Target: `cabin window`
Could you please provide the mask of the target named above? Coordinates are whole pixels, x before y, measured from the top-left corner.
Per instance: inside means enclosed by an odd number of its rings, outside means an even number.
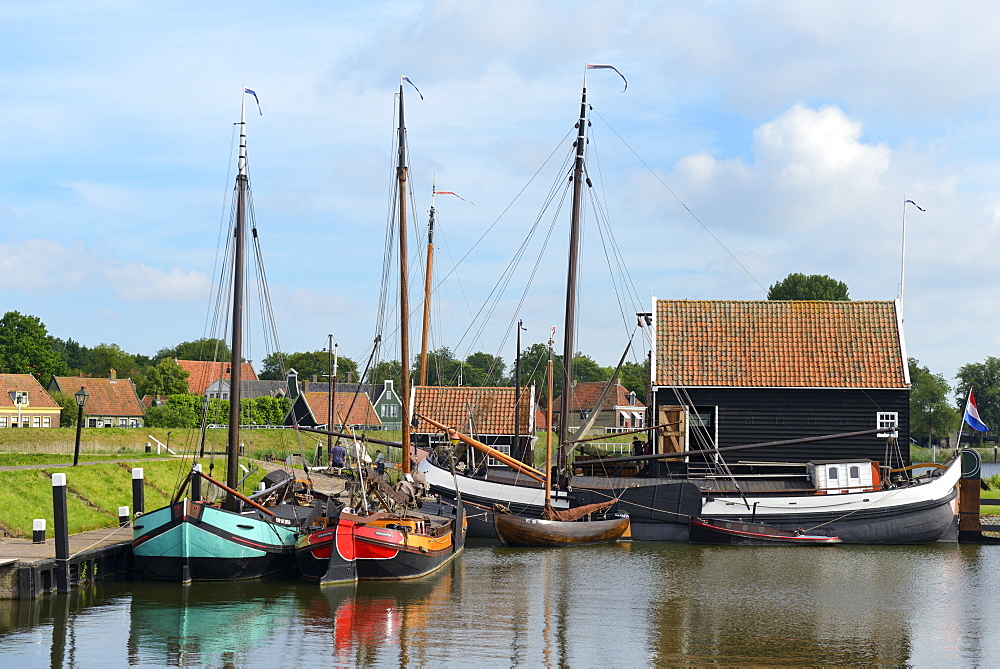
[[[878,412],[876,418],[877,428],[881,431],[876,435],[879,437],[896,437],[898,425],[898,412]]]
[[[828,479],[833,482],[838,480],[838,467],[828,467]]]
[[[849,478],[854,479],[860,478],[860,468],[857,466],[851,466],[849,470]]]

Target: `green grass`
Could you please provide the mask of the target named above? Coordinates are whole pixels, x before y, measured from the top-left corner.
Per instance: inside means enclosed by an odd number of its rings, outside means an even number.
[[[0,526],[9,534],[22,537],[31,535],[33,518],[46,518],[48,535],[52,536],[53,526],[53,508],[51,479],[40,470],[0,472]],[[117,507],[113,515],[104,510],[93,507],[69,494],[67,501],[67,513],[71,533],[112,526],[117,522],[116,515]],[[101,465],[101,467],[109,467],[113,465]]]

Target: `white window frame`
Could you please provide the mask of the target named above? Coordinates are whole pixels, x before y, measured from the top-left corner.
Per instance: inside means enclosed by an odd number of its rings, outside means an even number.
[[[47,428],[52,426],[51,425],[51,417],[47,416],[43,416],[43,427]]]
[[[496,444],[491,447],[507,456],[511,456],[510,449],[510,444]],[[487,466],[505,466],[501,461],[497,460],[488,455]]]
[[[897,412],[877,412],[876,417],[876,426],[880,431],[876,437],[898,437],[899,417]]]
[[[40,416],[33,416],[32,419],[32,427],[37,428],[41,427],[41,423]]]
[[[8,425],[8,420],[7,416],[0,416],[0,428],[6,428]]]

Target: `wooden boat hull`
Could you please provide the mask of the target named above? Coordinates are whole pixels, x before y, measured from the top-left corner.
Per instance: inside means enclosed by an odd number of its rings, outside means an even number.
[[[519,517],[508,514],[494,513],[493,518],[496,534],[502,544],[509,546],[536,547],[551,547],[615,542],[629,532],[629,517],[590,521],[559,521]]]
[[[620,502],[610,511],[630,513],[632,540],[689,541],[689,516],[743,522],[756,522],[787,530],[823,526],[824,530],[839,536],[844,543],[863,544],[907,544],[930,543],[944,539],[956,530],[955,489],[961,470],[957,459],[941,475],[918,485],[875,491],[830,495],[801,494],[736,495],[702,494],[694,483],[682,480],[674,483],[636,479],[627,488],[617,479]],[[496,504],[504,505],[519,516],[541,518],[544,492],[538,487],[495,482],[459,476],[462,498],[487,508],[469,515],[472,535],[496,538],[491,509]],[[453,499],[455,494],[451,475],[425,458],[419,465],[434,492],[444,500]],[[607,488],[584,488],[578,485],[571,493],[560,492],[563,507],[607,500],[614,487],[609,484]],[[424,506],[429,510],[437,507],[431,503]]]
[[[430,535],[420,532],[415,525],[420,522],[417,516],[395,518],[387,514],[374,518],[341,513],[326,528],[301,534],[296,543],[295,554],[301,575],[325,585],[350,583],[360,580],[404,580],[422,577],[444,566],[463,550],[467,529],[464,514],[460,506],[454,518],[447,522],[447,530]],[[435,522],[431,516],[423,522]]]
[[[748,523],[713,520],[704,520],[693,516],[691,520],[689,540],[693,543],[721,545],[828,545],[841,543],[841,538],[834,536],[799,534],[793,531],[779,529],[771,526],[757,523]]]
[[[235,513],[200,502],[184,499],[174,504],[145,514],[135,520],[132,547],[135,567],[145,578],[180,582],[255,579],[294,567],[294,544],[297,532],[291,522],[282,518],[272,519],[260,513]]]

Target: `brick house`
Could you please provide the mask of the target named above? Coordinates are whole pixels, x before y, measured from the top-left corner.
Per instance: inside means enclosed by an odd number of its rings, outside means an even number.
[[[53,377],[49,387],[51,392],[62,392],[73,396],[81,387],[85,388],[89,396],[84,409],[86,420],[85,427],[143,427],[145,418],[144,407],[136,392],[135,387],[130,379],[118,379],[113,369],[108,378],[78,377]]]
[[[31,374],[0,374],[0,411],[0,428],[15,427],[60,427],[60,407]]]

